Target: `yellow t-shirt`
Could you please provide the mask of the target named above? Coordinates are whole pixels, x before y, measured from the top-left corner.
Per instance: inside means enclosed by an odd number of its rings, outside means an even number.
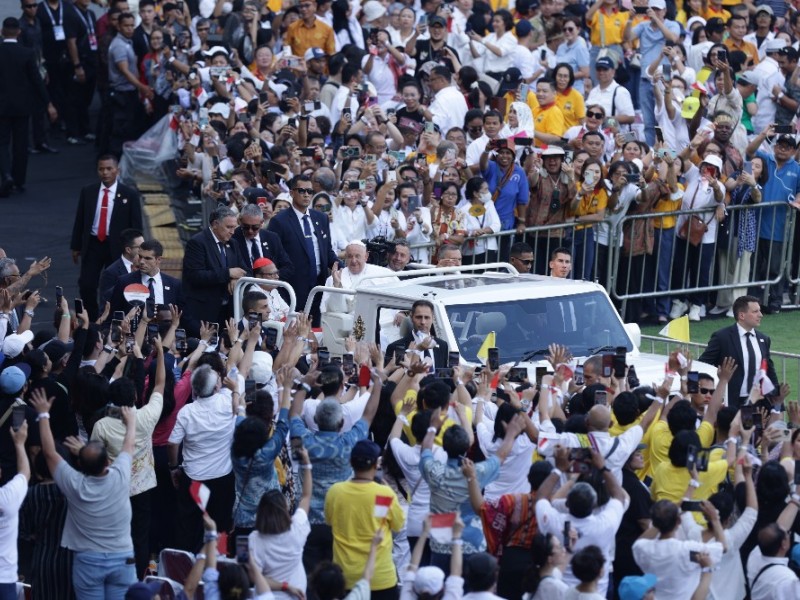
[[[582,196],[577,210],[574,216],[582,216],[596,214],[607,207],[608,199],[606,188],[602,187],[598,190],[595,190],[590,196]],[[574,226],[576,230],[585,229],[593,225],[588,223]]]
[[[623,43],[624,30],[630,17],[631,13],[627,11],[620,11],[616,8],[608,11],[602,8],[594,13],[589,23],[591,31],[591,45],[601,47],[604,41],[606,46],[615,45],[619,45]],[[601,36],[601,29],[605,29],[605,37]]]
[[[453,410],[448,408],[448,415],[446,419],[443,423],[435,439],[435,444],[441,446],[443,436],[446,430],[455,425],[459,424],[459,422],[450,415]],[[421,440],[417,441],[411,430],[410,424],[418,411],[416,409],[407,415],[408,425],[403,425],[403,430],[411,446],[421,443]],[[471,407],[465,407],[465,414],[469,423],[472,423],[473,412]],[[398,401],[395,406],[395,414],[399,414],[402,407],[402,401]]]
[[[682,199],[672,200],[667,198],[658,200],[653,209],[653,212],[661,212],[665,213],[680,210],[682,201]],[[655,228],[662,229],[669,229],[674,228],[677,222],[677,216],[666,216],[664,217],[653,219],[653,224]],[[683,185],[679,183],[678,184],[679,189],[684,189]]]
[[[652,433],[650,451],[653,472],[654,474],[658,467],[661,463],[669,463],[668,453],[673,437],[666,420],[659,420],[651,427]],[[703,421],[696,431],[704,448],[710,447],[714,442],[714,428],[708,421]]]
[[[655,470],[651,492],[654,501],[667,500],[680,504],[689,484],[691,476],[688,470],[684,467],[675,467],[670,461],[664,461]],[[726,460],[710,460],[708,470],[698,474],[698,479],[701,485],[693,494],[692,499],[698,501],[707,499],[718,490],[719,485],[723,482],[728,472],[728,465]]]
[[[562,137],[567,128],[564,112],[554,103],[546,107],[537,106],[533,111],[535,133],[545,133]],[[537,140],[535,146],[541,146],[546,145]]]
[[[371,583],[371,590],[381,590],[391,588],[397,584],[397,577],[392,555],[392,531],[396,532],[401,530],[405,521],[405,515],[391,487],[373,482],[363,483],[344,481],[332,485],[326,494],[324,511],[326,523],[331,526],[333,537],[333,562],[342,568],[345,579],[345,589],[351,589],[362,576],[374,534],[381,527],[385,527],[385,536],[377,550],[375,570]],[[375,517],[376,500],[377,496],[393,498],[385,518]]]
[[[640,443],[644,444],[648,447],[642,450],[643,460],[644,465],[642,469],[636,472],[638,478],[643,481],[648,475],[652,477],[650,454],[650,446],[652,437],[653,423],[650,426],[644,433]],[[638,417],[635,421],[627,425],[622,426],[617,423],[612,410],[612,424],[609,430],[609,434],[613,437],[619,436],[632,427],[641,423],[643,416]],[[660,409],[655,418],[656,420],[660,418]]]
[[[565,93],[557,92],[556,97],[556,104],[562,111],[566,124],[567,129],[580,124],[582,119],[585,118],[585,105],[583,97],[577,90],[571,88]]]
[[[712,18],[720,18],[725,23],[727,23],[731,16],[730,12],[722,8],[720,11],[715,10],[710,4],[704,11],[701,11],[701,16],[707,21]]]

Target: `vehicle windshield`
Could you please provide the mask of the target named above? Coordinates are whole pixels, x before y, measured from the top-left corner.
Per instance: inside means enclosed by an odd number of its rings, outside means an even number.
[[[573,356],[588,356],[606,346],[611,353],[616,347],[625,346],[629,352],[634,348],[611,302],[601,291],[585,293],[556,297],[470,304],[447,305],[445,309],[462,356],[466,361],[479,362],[476,355],[487,335],[493,330],[496,334],[496,342],[502,362],[517,361],[527,354],[540,350],[534,360],[545,358],[549,344],[556,343],[568,346]]]

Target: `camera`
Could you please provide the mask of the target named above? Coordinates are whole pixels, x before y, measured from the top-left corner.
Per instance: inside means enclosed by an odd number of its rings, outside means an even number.
[[[560,192],[558,189],[554,189],[551,195],[550,207],[550,211],[554,213],[558,211],[561,207],[560,196]]]
[[[382,266],[386,265],[388,255],[395,252],[396,246],[394,242],[388,240],[383,236],[378,236],[369,240],[361,240],[365,243],[368,254],[368,263]]]

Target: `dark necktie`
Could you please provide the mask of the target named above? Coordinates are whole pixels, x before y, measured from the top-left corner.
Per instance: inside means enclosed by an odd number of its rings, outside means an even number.
[[[312,269],[315,275],[317,272],[316,259],[313,242],[313,233],[311,227],[309,215],[304,215],[303,218],[304,242],[306,251],[308,255]]]
[[[218,242],[218,245],[220,250],[222,263],[223,267],[227,270],[228,269],[228,265],[225,247],[225,244],[222,242]]]
[[[256,238],[250,241],[251,248],[250,249],[251,260],[251,264],[255,262],[260,256],[257,245]]]
[[[746,345],[748,354],[747,361],[748,368],[747,375],[747,393],[749,394],[752,388],[756,370],[756,362],[755,351],[751,341],[752,332],[748,332],[745,334],[746,338]]]
[[[148,282],[149,296],[153,301],[155,301],[155,297],[154,284],[155,281],[153,277],[150,277]]]

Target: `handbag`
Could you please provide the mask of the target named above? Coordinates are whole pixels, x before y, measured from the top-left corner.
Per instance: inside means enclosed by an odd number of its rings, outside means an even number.
[[[689,217],[682,225],[678,234],[682,239],[686,240],[693,246],[699,246],[702,242],[703,236],[708,230],[708,224],[714,216],[713,212],[708,221],[704,221],[699,215],[695,214],[689,215]],[[692,198],[689,209],[692,210],[696,195],[699,188],[699,184]]]

